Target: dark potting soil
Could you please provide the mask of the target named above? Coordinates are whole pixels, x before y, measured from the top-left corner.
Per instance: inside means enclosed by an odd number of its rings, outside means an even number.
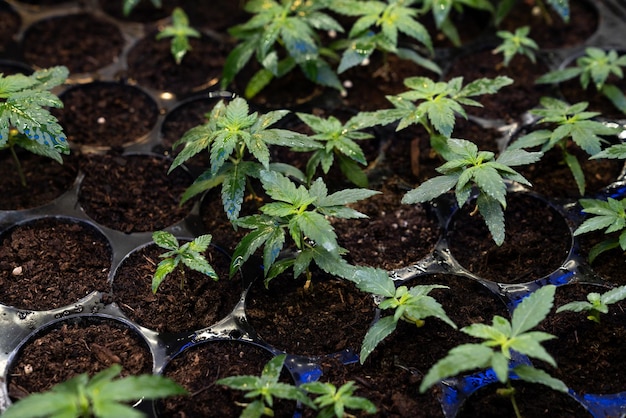
[[[89,216],[97,222],[114,229],[128,233],[154,231],[173,225],[189,214],[193,203],[190,201],[183,205],[179,205],[182,194],[191,183],[191,178],[181,167],[168,174],[171,161],[159,156],[137,154],[133,155],[118,155],[110,153],[103,155],[93,154],[85,156],[81,169],[86,173],[81,183],[78,198],[81,206]]]
[[[305,279],[301,276],[295,280],[290,270],[271,281],[267,290],[261,278],[254,282],[246,296],[246,313],[249,323],[262,339],[279,349],[292,354],[316,356],[335,353],[347,349],[358,350],[369,325],[374,317],[375,306],[371,296],[357,290],[353,283],[329,277],[321,272],[315,273],[309,289],[304,289]]]
[[[130,319],[147,328],[160,332],[170,333],[197,330],[212,325],[229,314],[238,302],[245,287],[239,274],[229,280],[230,257],[212,246],[206,251],[205,256],[217,273],[220,280],[216,281],[208,276],[187,268],[177,268],[166,277],[154,294],[150,288],[157,264],[161,261],[160,256],[167,251],[154,244],[151,244],[135,251],[127,257],[116,271],[112,285],[113,299]]]
[[[423,394],[418,391],[421,379],[435,362],[444,357],[450,349],[459,344],[474,342],[472,338],[435,318],[426,318],[424,326],[419,327],[400,320],[395,331],[380,344],[365,361],[364,365],[354,364],[341,365],[328,359],[328,364],[323,363],[323,374],[320,380],[339,385],[353,379],[359,387],[357,395],[366,397],[375,403],[379,409],[375,417],[405,417],[409,416],[432,417],[443,417],[441,404],[438,398],[441,394],[438,386]],[[408,286],[437,284],[446,286],[450,289],[435,289],[430,293],[442,306],[448,315],[459,328],[475,323],[489,323],[494,315],[509,317],[505,304],[493,293],[477,281],[466,277],[452,275],[437,274],[420,276],[405,283]],[[472,295],[471,299],[467,297],[468,293]]]
[[[166,366],[163,374],[186,388],[191,395],[183,397],[173,397],[157,403],[157,410],[160,417],[171,418],[238,417],[243,409],[242,403],[249,403],[250,399],[244,398],[245,392],[214,384],[217,380],[225,377],[247,375],[260,376],[264,366],[273,356],[269,351],[253,344],[235,341],[217,341],[199,344],[188,349],[170,361]],[[274,417],[287,417],[292,416],[296,408],[295,402],[275,398]],[[285,383],[294,384],[288,371],[284,368],[280,381]]]
[[[609,305],[609,314],[601,314],[599,324],[587,319],[588,314],[584,312],[566,312],[556,313],[557,308],[573,301],[587,301],[587,294],[591,292],[604,293],[608,291],[609,287],[585,284],[574,284],[558,287],[555,296],[554,306],[547,318],[540,324],[539,329],[554,335],[558,338],[542,344],[554,358],[557,364],[557,370],[546,365],[546,371],[565,382],[572,389],[580,394],[613,394],[626,391],[626,377],[622,372],[626,366],[626,359],[623,355],[623,342],[626,337],[626,331],[623,325],[626,317],[624,301]]]
[[[537,106],[541,97],[550,93],[550,86],[535,84],[536,79],[549,71],[548,67],[539,60],[535,64],[526,56],[516,55],[507,66],[503,66],[503,54],[493,54],[492,49],[484,49],[474,52],[469,52],[458,57],[454,60],[445,75],[446,81],[456,77],[463,77],[464,85],[483,77],[492,79],[498,76],[507,76],[513,79],[514,83],[501,89],[495,94],[486,94],[475,98],[484,107],[466,106],[465,110],[469,114],[488,119],[495,119],[502,120],[507,123],[518,121],[523,113]]]
[[[106,238],[93,227],[85,223],[61,218],[43,218],[16,226],[3,233],[0,249],[0,302],[23,309],[44,310],[62,307],[74,303],[94,291],[106,291],[110,288],[107,282],[112,260],[112,251]]]
[[[48,391],[54,385],[65,381],[81,373],[87,373],[91,376],[115,364],[120,364],[122,368],[121,376],[152,373],[152,356],[145,343],[134,330],[123,324],[109,320],[98,320],[91,318],[83,321],[74,319],[61,322],[37,335],[23,345],[17,356],[9,367],[9,395],[14,400],[20,399],[32,393]]]
[[[137,42],[130,50],[127,59],[128,67],[124,74],[144,87],[173,93],[179,99],[192,93],[208,89],[218,83],[229,47],[224,43],[210,38],[204,35],[200,38],[193,38],[189,40],[191,49],[184,57],[180,64],[177,64],[171,52],[171,43],[168,39],[156,40],[156,32],[150,32]]]
[[[516,400],[522,417],[535,417],[546,416],[558,418],[590,418],[591,414],[580,404],[566,393],[557,392],[541,384],[533,384],[514,380],[512,384],[515,389]],[[457,417],[462,418],[484,417],[489,418],[515,418],[516,416],[509,397],[498,394],[496,390],[506,388],[502,384],[494,383],[479,390],[467,399]]]
[[[619,247],[600,254],[590,265],[591,272],[588,274],[593,274],[609,283],[620,286],[626,284],[626,279],[625,260],[623,256],[623,251]],[[607,239],[616,237],[618,233],[605,234],[603,229],[578,236],[580,244],[580,253],[584,260],[588,263],[588,256],[591,249],[597,244]]]
[[[532,185],[531,189],[535,192],[550,198],[564,198],[572,200],[582,197],[574,179],[572,172],[563,160],[563,153],[560,147],[555,147],[543,154],[539,161],[531,165],[519,166],[517,171],[525,177]],[[624,166],[624,161],[613,159],[600,159],[590,160],[588,154],[570,140],[567,145],[567,151],[576,157],[580,164],[585,178],[585,195],[589,196],[599,192],[613,182],[617,180]],[[539,149],[529,149],[529,151],[536,151]],[[540,124],[537,128],[544,129]]]
[[[14,34],[16,34],[21,24],[21,19],[18,13],[14,10],[12,6],[5,1],[0,1],[0,55],[1,57],[6,48],[16,41]]]
[[[125,42],[119,29],[115,24],[86,13],[79,13],[49,18],[36,22],[25,31],[21,44],[26,61],[30,64],[43,68],[59,65],[66,65],[71,73],[81,73],[95,71],[116,61],[120,54]]]
[[[518,1],[501,24],[498,29],[512,31],[522,26],[530,26],[529,36],[543,49],[556,49],[576,46],[582,44],[595,33],[599,25],[599,15],[593,1],[585,0],[570,0],[570,21],[566,22],[549,6],[547,5],[549,20],[546,20],[545,14],[538,12],[539,5],[533,1]]]
[[[478,276],[491,281],[505,283],[524,283],[544,277],[557,270],[567,258],[572,242],[570,230],[563,216],[540,199],[521,193],[508,193],[507,198],[507,207],[504,214],[506,235],[504,243],[499,247],[495,244],[480,214],[471,215],[474,205],[471,201],[453,216],[447,236],[451,254],[461,266]]]
[[[25,152],[21,152],[18,148],[17,153],[28,186],[23,186],[19,177],[15,162],[8,150],[0,151],[0,188],[3,192],[3,197],[0,201],[0,210],[18,210],[34,208],[51,202],[69,190],[75,182],[78,172],[78,160],[72,155],[64,157],[64,163],[60,164],[52,159]]]
[[[350,205],[355,209],[369,217],[362,219],[341,219],[333,220],[333,225],[337,234],[339,245],[348,250],[348,254],[345,258],[354,264],[380,267],[389,270],[405,267],[422,259],[432,252],[441,234],[441,230],[435,214],[425,205],[418,204],[414,205],[401,204],[401,199],[406,190],[407,185],[392,177],[389,182],[382,185],[381,193],[370,198]],[[390,234],[394,236],[393,240],[389,239]]]
[[[98,5],[109,15],[119,20],[135,22],[153,22],[168,17],[176,6],[178,2],[174,0],[161,0],[161,7],[155,7],[152,1],[146,0],[139,0],[127,17],[123,13],[124,0],[98,0]]]
[[[75,149],[83,147],[99,149],[106,149],[124,146],[143,140],[155,125],[160,111],[153,99],[137,87],[123,84],[102,82],[94,82],[89,84],[77,85],[60,95],[64,105],[63,109],[55,109],[51,112],[57,117],[65,132],[71,147]]]
[[[559,84],[558,88],[561,93],[569,103],[589,102],[588,111],[599,112],[598,118],[609,121],[618,121],[626,119],[626,115],[613,105],[613,103],[597,90],[593,82],[590,82],[586,90],[582,88],[579,78],[575,78],[566,81]],[[626,89],[626,80],[610,75],[605,84],[613,84],[623,93]],[[623,55],[624,51],[617,51],[619,55]]]

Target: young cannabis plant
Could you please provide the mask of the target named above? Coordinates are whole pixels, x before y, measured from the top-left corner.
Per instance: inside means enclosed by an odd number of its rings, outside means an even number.
[[[192,49],[189,41],[189,37],[200,38],[200,32],[189,26],[189,21],[187,16],[182,8],[176,7],[172,13],[171,20],[172,18],[171,24],[166,26],[160,30],[156,36],[156,39],[159,40],[167,38],[171,38],[171,52],[177,64],[180,64],[186,53]]]
[[[544,75],[537,80],[537,83],[554,84],[579,77],[578,78],[583,89],[587,90],[591,82],[596,90],[610,100],[614,106],[622,112],[626,114],[626,98],[623,92],[615,85],[607,82],[611,73],[621,79],[624,77],[622,67],[626,67],[626,55],[619,56],[615,50],[605,51],[599,48],[593,47],[587,47],[585,50],[585,55],[578,58],[575,66],[552,71]]]
[[[370,139],[374,136],[360,130],[379,124],[376,118],[368,117],[367,112],[361,112],[351,118],[343,125],[340,120],[333,116],[326,119],[314,115],[303,113],[297,113],[298,117],[313,130],[314,134],[311,138],[323,144],[323,148],[315,150],[307,163],[306,171],[307,183],[310,183],[316,172],[317,168],[321,166],[323,173],[328,173],[333,163],[337,160],[341,171],[351,182],[360,187],[367,187],[368,183],[367,176],[359,166],[368,164],[363,151],[356,141]]]
[[[421,43],[431,56],[433,52],[432,41],[427,29],[418,20],[419,11],[415,6],[418,0],[393,0],[381,1],[339,0],[332,3],[333,11],[345,15],[357,18],[350,30],[347,39],[342,39],[332,44],[331,48],[343,51],[337,72],[342,73],[348,69],[363,63],[377,50],[387,53],[392,53],[403,59],[408,59],[423,67],[440,74],[441,70],[433,61],[420,55],[412,49],[402,47],[398,45],[398,38],[401,33]]]
[[[343,32],[342,26],[324,10],[332,4],[331,0],[302,1],[298,0],[249,0],[243,8],[254,16],[248,21],[230,28],[229,33],[240,41],[228,56],[224,68],[221,85],[226,89],[237,75],[251,59],[253,55],[262,67],[249,81],[245,89],[245,97],[252,98],[276,77],[281,77],[290,72],[297,66],[301,69],[306,78],[318,84],[342,90],[342,85],[336,74],[322,56],[325,52],[316,30]]]
[[[607,142],[601,136],[618,134],[621,130],[591,119],[599,115],[598,112],[585,111],[588,106],[588,102],[581,102],[572,105],[552,97],[542,97],[540,101],[542,108],[532,109],[531,113],[540,117],[538,124],[550,123],[556,126],[552,129],[542,129],[534,131],[517,139],[508,148],[513,149],[541,147],[541,151],[544,153],[557,146],[561,149],[564,163],[569,167],[581,195],[584,195],[586,184],[582,167],[576,156],[568,152],[568,143],[570,139],[588,154],[593,156],[600,152],[602,144]]]
[[[153,241],[160,247],[169,250],[165,253],[160,255],[163,260],[159,262],[152,280],[152,292],[156,293],[160,285],[167,275],[179,266],[182,273],[182,277],[180,287],[182,289],[184,285],[184,266],[204,274],[217,281],[218,277],[214,269],[209,263],[203,254],[207,250],[212,238],[209,234],[200,236],[191,241],[186,243],[181,246],[174,235],[166,231],[157,231],[152,234]]]
[[[492,321],[492,325],[474,324],[465,327],[460,330],[473,337],[485,340],[481,343],[468,343],[452,348],[444,358],[436,362],[426,374],[420,386],[420,392],[424,392],[433,385],[446,378],[458,375],[463,372],[480,369],[492,368],[500,382],[507,385],[508,393],[517,416],[520,417],[509,372],[516,374],[519,379],[532,383],[539,383],[561,392],[567,392],[568,388],[562,381],[550,376],[547,372],[524,364],[511,367],[511,351],[543,361],[556,368],[556,362],[540,343],[556,337],[544,332],[531,330],[546,318],[552,306],[556,287],[547,284],[526,297],[515,309],[510,322],[497,314]]]
[[[626,299],[626,286],[621,286],[610,290],[602,294],[596,292],[592,292],[587,295],[587,301],[577,301],[571,302],[559,307],[555,313],[560,313],[565,311],[580,312],[588,312],[588,317],[586,318],[599,324],[600,322],[600,314],[607,314],[609,310],[609,305],[619,302]]]
[[[498,31],[496,35],[502,39],[502,43],[493,50],[493,54],[502,53],[504,57],[503,65],[508,67],[512,59],[518,54],[528,57],[532,63],[536,63],[536,58],[535,54],[539,49],[539,47],[535,41],[529,37],[530,26],[518,27],[514,33],[507,31]]]
[[[300,385],[301,389],[308,393],[317,395],[313,401],[319,411],[316,418],[329,418],[333,417],[340,418],[355,418],[355,416],[345,411],[347,409],[361,411],[370,414],[377,412],[377,409],[373,403],[367,399],[359,396],[354,396],[354,393],[357,388],[353,381],[349,381],[338,388],[333,384],[326,382],[315,381]]]
[[[365,336],[360,353],[360,362],[363,363],[376,347],[380,343],[396,329],[398,321],[402,320],[414,324],[419,327],[424,326],[424,319],[428,317],[438,318],[455,329],[457,328],[456,324],[448,317],[440,303],[436,301],[433,297],[428,295],[433,289],[447,289],[447,286],[437,285],[417,285],[410,288],[403,285],[397,287],[386,270],[358,266],[353,268],[353,273],[345,278],[354,282],[358,289],[383,299],[378,306],[381,311],[390,310],[394,314],[382,317],[371,326]]]
[[[436,170],[443,175],[430,179],[405,194],[401,203],[410,204],[427,202],[432,200],[454,188],[457,203],[460,208],[469,200],[474,192],[476,196],[476,208],[484,219],[493,239],[497,245],[502,245],[505,237],[504,212],[506,206],[507,180],[531,186],[529,182],[511,167],[533,163],[539,160],[542,154],[538,152],[529,152],[519,149],[507,149],[496,158],[492,152],[486,151],[479,151],[475,144],[467,140],[451,138],[446,142],[449,152],[444,155],[446,162]]]
[[[136,376],[130,376],[116,379],[121,371],[121,367],[118,363],[96,374],[91,379],[85,372],[53,387],[50,391],[41,393],[34,393],[10,406],[2,415],[3,418],[36,418],[40,417],[95,418],[115,417],[136,418],[144,417],[143,413],[127,405],[127,403],[143,399],[149,400],[187,394],[186,390],[171,380],[162,376],[148,374]]]
[[[447,82],[436,82],[426,77],[410,77],[404,80],[404,84],[410,90],[393,96],[387,96],[388,100],[394,105],[395,109],[384,109],[373,112],[379,120],[381,125],[398,121],[397,131],[413,124],[418,124],[424,127],[430,137],[431,147],[442,155],[446,153],[446,139],[451,136],[457,115],[468,117],[463,106],[483,106],[471,97],[496,93],[500,88],[512,84],[513,80],[505,76],[499,76],[493,79],[483,78],[475,80],[464,86],[462,77],[456,77]]]
[[[581,204],[583,212],[590,215],[574,232],[575,236],[598,230],[605,229],[605,234],[610,234],[611,236],[592,247],[589,253],[589,262],[592,263],[601,254],[612,249],[620,247],[622,251],[626,251],[626,199],[617,200],[609,197],[606,201],[598,199],[580,199],[579,202]]]
[[[63,104],[61,100],[49,90],[64,83],[70,73],[66,67],[60,66],[36,71],[29,76],[18,74],[6,76],[0,73],[0,150],[9,149],[16,166],[22,185],[27,188],[27,184],[16,150],[16,146],[33,153],[53,159],[59,163],[63,163],[62,154],[69,154],[70,150],[63,130],[56,118],[46,109],[50,107],[62,108]]]
[[[328,218],[362,218],[367,216],[346,206],[346,205],[379,193],[368,189],[345,189],[329,194],[326,186],[321,178],[314,181],[308,189],[302,185],[297,186],[288,178],[278,172],[263,170],[260,175],[262,185],[268,196],[273,200],[260,208],[261,213],[240,218],[234,221],[234,225],[253,230],[242,239],[235,249],[230,271],[231,275],[260,247],[264,245],[263,256],[264,273],[266,285],[276,276],[289,268],[293,268],[295,278],[305,273],[307,279],[305,289],[310,285],[312,275],[310,265],[312,261],[324,271],[337,274],[345,269],[346,262],[341,257],[345,250],[338,245],[336,235]],[[285,243],[286,237],[290,237],[297,250],[296,254],[277,260]]]
[[[273,406],[275,398],[299,401],[313,409],[315,406],[302,390],[295,386],[287,383],[278,382],[286,357],[285,353],[274,357],[264,366],[261,376],[246,375],[225,377],[214,382],[219,385],[223,385],[233,389],[247,392],[244,397],[252,400],[252,402],[240,405],[245,407],[240,416],[247,418],[258,418],[265,415],[270,416],[274,416]]]
[[[169,172],[200,152],[208,152],[210,157],[210,167],[196,179],[183,195],[181,204],[196,195],[222,184],[221,195],[225,212],[229,220],[233,220],[238,217],[247,187],[251,190],[250,179],[258,177],[260,170],[270,168],[270,155],[269,146],[273,145],[316,149],[322,146],[304,135],[284,129],[270,128],[290,111],[284,110],[275,110],[261,115],[256,112],[250,114],[248,104],[244,99],[237,97],[227,104],[223,101],[218,102],[207,117],[207,122],[188,131],[174,144],[174,148],[184,144],[184,147],[174,160]],[[257,160],[250,161],[250,156]]]

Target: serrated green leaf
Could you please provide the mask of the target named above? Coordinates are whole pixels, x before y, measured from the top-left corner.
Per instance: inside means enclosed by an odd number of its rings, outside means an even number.
[[[485,194],[479,194],[477,201],[479,212],[483,218],[495,243],[500,246],[504,242],[505,236],[505,231],[504,212],[501,203]]]
[[[446,378],[458,375],[462,372],[478,369],[486,368],[490,363],[492,357],[493,351],[488,347],[477,344],[463,344],[451,349],[446,356],[438,361],[432,366],[424,377],[420,385],[420,392],[423,393],[433,385]]]
[[[512,326],[512,336],[517,336],[533,328],[546,318],[552,306],[556,289],[555,285],[545,285],[535,291],[523,299],[515,309],[513,313],[511,322]]]
[[[397,328],[397,322],[395,321],[393,316],[387,316],[381,318],[372,325],[367,332],[364,338],[360,353],[360,363],[363,364],[376,347]]]
[[[521,380],[532,383],[539,383],[560,392],[566,393],[570,390],[565,383],[560,380],[550,376],[547,372],[527,365],[518,365],[513,370]]]
[[[452,189],[456,184],[458,180],[458,175],[451,175],[439,176],[431,178],[416,188],[411,190],[404,195],[401,202],[404,204],[410,204],[428,202],[442,195]]]

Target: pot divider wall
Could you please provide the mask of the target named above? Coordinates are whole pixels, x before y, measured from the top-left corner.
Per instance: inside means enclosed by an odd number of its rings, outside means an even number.
[[[80,160],[67,188],[58,195],[30,206],[0,210],[0,239],[15,226],[51,217],[83,222],[103,235],[111,250],[106,267],[106,288],[97,289],[65,305],[42,308],[0,304],[0,375],[5,381],[0,387],[0,411],[12,402],[6,382],[13,363],[30,339],[65,321],[76,322],[105,318],[119,322],[140,335],[152,356],[149,372],[168,374],[172,366],[191,358],[200,361],[210,354],[213,345],[221,343],[235,347],[232,355],[255,362],[282,353],[288,354],[286,366],[292,380],[298,384],[310,381],[347,377],[367,382],[369,374],[402,373],[405,381],[393,395],[406,400],[399,406],[391,396],[395,389],[372,390],[367,394],[400,416],[414,413],[423,401],[447,418],[455,417],[480,389],[494,384],[493,373],[489,370],[446,381],[425,395],[414,394],[427,365],[397,364],[389,361],[401,348],[383,344],[362,367],[357,355],[361,339],[339,341],[318,351],[310,350],[303,338],[301,347],[284,347],[279,340],[271,340],[268,331],[256,326],[251,310],[262,298],[253,299],[263,279],[258,265],[249,266],[227,286],[230,293],[222,309],[209,319],[186,328],[161,329],[131,318],[126,302],[117,298],[115,275],[131,257],[152,244],[151,231],[158,229],[169,230],[180,240],[189,240],[201,234],[213,232],[209,222],[219,217],[220,205],[214,205],[212,192],[188,205],[173,218],[155,223],[144,229],[108,224],[110,215],[100,219],[88,213],[81,198],[89,172],[86,162],[100,159],[129,168],[128,159],[140,155],[158,159],[166,170],[177,151],[171,149],[173,142],[191,126],[202,122],[203,116],[221,97],[207,98],[207,92],[216,90],[220,69],[230,45],[222,43],[213,28],[203,29],[203,39],[209,46],[194,44],[193,68],[173,67],[171,75],[166,66],[168,49],[154,43],[154,21],[145,24],[109,14],[96,0],[33,5],[14,0],[7,3],[21,16],[21,29],[14,45],[0,45],[0,58],[7,57],[28,67],[43,63],[32,58],[34,53],[25,48],[33,29],[45,19],[85,12],[120,29],[119,53],[93,68],[77,68],[70,76],[68,87],[59,93],[69,95],[84,84],[99,86],[110,83],[128,90],[138,90],[147,104],[126,108],[145,129],[112,147],[109,143],[73,150]],[[428,213],[428,238],[407,230],[404,247],[419,239],[420,250],[412,262],[389,270],[397,284],[411,285],[439,280],[462,281],[480,290],[508,313],[528,294],[546,284],[567,286],[579,283],[614,284],[614,279],[600,274],[585,259],[585,244],[571,233],[583,219],[575,198],[557,198],[511,186],[511,201],[519,195],[536,200],[548,207],[553,223],[559,223],[564,240],[553,255],[555,262],[535,271],[492,276],[463,261],[455,247],[454,225],[467,208],[457,208],[454,200],[445,197],[428,206],[402,209],[420,215]],[[581,43],[543,50],[542,57],[551,68],[556,68],[574,51],[588,45],[626,46],[623,39],[611,35],[623,29],[626,13],[617,0],[597,3],[599,27],[588,33],[589,38]],[[570,391],[569,398],[596,418],[622,415],[626,409],[626,390],[616,394],[591,391]],[[389,132],[381,129],[377,134],[402,137],[402,146],[387,151],[388,164],[407,159],[409,144],[421,133],[414,131]],[[470,118],[484,128],[494,128],[504,136],[495,140],[501,148],[508,134],[530,122],[521,118],[504,124],[494,119]],[[379,315],[373,300],[359,305],[365,316],[351,324],[363,333]],[[595,192],[597,196],[624,197],[626,187],[622,171],[614,182]],[[156,72],[153,64],[146,73],[141,67],[147,57],[136,51],[144,44],[154,51],[165,52]],[[134,174],[130,171],[114,180],[99,181],[105,190],[96,200],[105,200],[119,188],[125,188],[124,176]],[[217,231],[213,237],[214,249],[227,259],[232,249],[232,239]],[[398,342],[408,338],[410,346],[420,346],[420,331],[401,324]],[[352,110],[361,107],[349,104],[350,94],[345,98],[318,96],[315,89],[316,103],[348,104]],[[394,182],[385,184],[399,193],[411,175],[408,168]],[[160,406],[144,403],[139,408],[153,416],[168,416]],[[191,85],[176,84],[194,76],[193,69],[206,67],[212,69],[200,75],[201,80]],[[194,176],[203,168],[203,160],[187,168]],[[176,119],[179,109],[186,116],[195,111],[192,122]],[[488,243],[484,252],[490,252],[491,236],[480,230],[480,234]],[[437,52],[447,59],[453,56],[447,47]],[[107,115],[102,118],[89,132],[107,123]],[[49,62],[59,65],[59,55],[53,52]],[[506,218],[507,228],[514,226],[519,220]],[[150,275],[146,269],[137,279],[150,280]],[[296,288],[288,299],[297,302],[298,292]],[[359,299],[342,289],[341,297]],[[572,0],[576,8],[589,2]],[[250,346],[261,353],[245,354]],[[140,111],[149,109],[155,113],[144,116]],[[484,44],[485,39],[478,37],[475,46]],[[118,136],[116,132],[105,131],[104,136]],[[153,212],[148,211],[139,217],[150,218]],[[179,198],[177,194],[171,198],[175,207]],[[261,106],[273,107],[268,98]],[[200,58],[209,58],[210,63],[199,63]],[[174,81],[160,79],[170,74]],[[165,86],[175,86],[171,91],[165,91]],[[155,255],[148,257],[153,262],[158,261]],[[298,409],[296,416],[308,413]],[[223,272],[219,280],[228,280]],[[151,183],[141,187],[149,190]],[[100,167],[94,171],[109,171]]]

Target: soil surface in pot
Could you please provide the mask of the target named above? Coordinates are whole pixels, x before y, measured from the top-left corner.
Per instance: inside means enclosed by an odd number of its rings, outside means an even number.
[[[186,53],[181,63],[177,64],[171,52],[171,42],[167,39],[155,40],[156,32],[150,32],[144,38],[139,40],[130,50],[127,58],[128,68],[125,72],[127,76],[141,85],[152,89],[171,92],[181,98],[189,94],[206,89],[218,83],[228,50],[226,45],[220,42],[203,35],[201,38],[193,38],[189,39],[191,50]]]
[[[0,202],[0,210],[18,210],[34,208],[51,202],[69,190],[75,182],[78,172],[78,160],[72,155],[64,157],[64,164],[59,164],[52,159],[25,152],[21,152],[18,148],[17,153],[27,183],[27,187],[22,186],[17,170],[15,162],[8,150],[0,152],[0,188],[4,194]]]
[[[12,6],[4,1],[0,1],[0,55],[4,54],[7,47],[16,42],[14,36],[18,31],[21,25],[21,19],[18,13],[14,10]]]
[[[582,88],[579,78],[575,78],[563,82],[559,84],[559,89],[561,93],[569,103],[589,102],[589,106],[586,110],[601,113],[598,117],[607,120],[622,120],[626,119],[626,115],[613,105],[609,99],[598,91],[593,82],[590,82],[586,90]],[[626,80],[611,74],[608,78],[605,84],[610,84],[614,85],[622,92],[626,91]],[[624,51],[617,51],[620,56],[624,55]]]
[[[546,365],[546,370],[552,375],[560,379],[579,394],[613,394],[626,391],[626,377],[623,372],[626,367],[626,355],[624,357],[623,342],[626,338],[626,330],[624,326],[626,319],[626,303],[622,302],[609,305],[609,314],[601,314],[599,324],[588,319],[586,312],[566,312],[556,313],[557,308],[573,301],[587,301],[587,294],[591,292],[606,293],[610,288],[600,286],[580,284],[574,284],[558,287],[556,292],[554,306],[551,312],[538,328],[554,335],[558,338],[542,344],[556,361],[558,368],[552,369]]]
[[[619,286],[626,285],[625,262],[624,252],[618,246],[618,248],[607,251],[597,256],[595,260],[590,264],[592,271],[590,274],[595,274],[609,283],[614,284]],[[589,253],[595,245],[607,239],[616,237],[616,234],[605,234],[603,229],[578,236],[580,244],[580,253],[584,260],[588,262]]]
[[[152,356],[145,343],[133,329],[115,321],[87,319],[83,321],[67,320],[36,336],[26,342],[9,368],[9,395],[14,400],[20,399],[31,393],[48,391],[54,385],[65,381],[81,373],[87,373],[91,376],[115,364],[120,364],[123,368],[120,376],[152,373]]]
[[[561,147],[553,147],[543,155],[539,161],[531,165],[518,166],[517,171],[525,177],[532,185],[531,190],[551,199],[565,198],[573,201],[582,197],[570,169],[563,160],[563,153]],[[624,166],[624,161],[616,159],[597,159],[591,160],[589,155],[570,139],[567,145],[567,151],[579,161],[585,178],[585,195],[589,196],[599,192],[616,180],[620,175]],[[528,151],[540,151],[533,148]],[[539,125],[538,128],[544,129]]]
[[[508,76],[514,80],[513,84],[501,88],[494,94],[486,94],[473,98],[481,103],[483,107],[464,106],[466,113],[488,119],[495,119],[502,120],[508,123],[519,120],[523,113],[538,105],[540,97],[550,94],[550,86],[535,84],[536,79],[550,69],[540,61],[534,63],[526,56],[516,55],[507,66],[503,66],[503,54],[493,54],[492,49],[482,49],[477,51],[458,56],[452,63],[445,76],[447,81],[455,77],[463,77],[464,85],[483,77],[493,79],[499,76]]]
[[[154,231],[173,225],[189,214],[192,206],[191,200],[181,206],[179,204],[182,194],[191,183],[190,175],[181,168],[168,173],[171,161],[162,157],[149,155],[122,155],[110,153],[103,155],[93,154],[85,156],[81,169],[86,174],[80,185],[78,200],[81,206],[91,218],[103,225],[126,233]]]
[[[138,0],[128,16],[124,15],[123,10],[124,0],[98,0],[98,4],[102,10],[111,16],[119,20],[137,22],[151,22],[166,18],[171,14],[173,10],[179,2],[175,0],[160,0],[160,7],[156,7],[152,1],[146,0]]]
[[[419,385],[422,378],[436,361],[444,357],[450,349],[459,344],[473,342],[473,338],[434,318],[425,318],[425,325],[420,328],[401,320],[394,332],[378,345],[362,366],[358,364],[338,365],[333,362],[323,363],[324,373],[320,379],[338,385],[353,379],[359,387],[357,394],[366,397],[375,403],[379,409],[376,417],[405,417],[409,416],[432,417],[443,416],[441,404],[437,397],[442,394],[436,386],[424,394],[419,394]],[[462,276],[437,274],[420,276],[405,283],[409,287],[416,285],[437,284],[448,286],[450,289],[435,289],[428,294],[439,302],[452,320],[459,328],[475,323],[489,323],[494,315],[509,317],[508,311],[503,301],[478,281]]]
[[[263,279],[259,278],[252,284],[246,296],[246,313],[249,323],[262,339],[279,349],[292,354],[315,356],[334,353],[347,349],[358,350],[369,325],[374,318],[375,306],[372,296],[357,290],[353,283],[333,278],[316,271],[309,289],[304,289],[305,280],[302,276],[297,279],[292,278],[294,273],[290,270],[269,282],[269,290],[264,287]]]
[[[540,11],[536,1],[518,1],[500,25],[498,29],[502,30],[513,31],[517,28],[524,26],[531,26],[529,35],[542,49],[555,49],[575,46],[582,44],[595,33],[599,25],[599,16],[593,1],[585,0],[570,0],[570,21],[566,22],[547,4],[549,20]]]
[[[518,381],[512,381],[516,392],[516,398],[522,417],[536,417],[547,416],[557,418],[591,418],[591,414],[580,404],[567,394],[555,391],[541,384],[534,384]],[[467,399],[457,417],[459,418],[472,418],[476,417],[497,418],[512,418],[516,417],[509,398],[495,393],[499,389],[506,386],[496,383],[479,390]]]
[[[64,219],[43,218],[13,227],[2,235],[2,245],[0,249],[0,301],[5,304],[25,309],[44,310],[62,307],[74,303],[94,291],[108,291],[108,273],[111,267],[112,251],[106,238],[93,227],[84,222],[76,222]]]
[[[333,225],[338,238],[339,245],[350,252],[345,258],[353,264],[370,266],[383,268],[389,270],[405,267],[424,258],[432,252],[441,234],[441,230],[436,216],[428,206],[419,204],[413,205],[402,204],[401,200],[406,190],[406,183],[394,184],[390,182],[383,185],[381,193],[363,201],[357,202],[350,206],[369,217],[361,219],[341,219],[333,220]]]
[[[521,283],[533,281],[550,274],[558,269],[567,258],[572,244],[571,232],[563,216],[542,200],[523,193],[508,193],[507,198],[507,207],[504,213],[506,233],[504,242],[500,247],[495,244],[480,214],[471,215],[474,205],[472,200],[453,216],[447,235],[451,255],[465,268],[481,278],[500,283]]]
[[[36,22],[26,30],[21,44],[26,62],[44,68],[59,65],[66,65],[71,73],[82,73],[95,71],[116,61],[122,51],[125,41],[116,25],[87,13],[65,15],[47,19]]]
[[[237,275],[229,280],[230,257],[211,245],[205,254],[206,258],[216,271],[219,280],[215,281],[208,276],[185,267],[183,274],[180,267],[171,272],[160,285],[156,294],[151,291],[152,278],[161,259],[159,256],[167,252],[153,243],[135,251],[127,257],[116,271],[112,286],[113,299],[130,319],[147,328],[160,332],[178,332],[198,330],[214,324],[232,311],[239,300],[244,288],[241,276]]]
[[[53,109],[52,113],[56,116],[63,127],[72,148],[79,148],[83,146],[92,147],[96,149],[106,149],[124,146],[136,142],[147,136],[156,123],[159,112],[157,105],[151,97],[137,87],[114,83],[95,82],[90,84],[78,85],[64,92],[61,96],[64,105],[63,109]]]
[[[235,341],[215,341],[193,346],[171,360],[167,365],[163,374],[172,379],[187,389],[190,395],[183,397],[173,397],[157,403],[157,411],[160,417],[171,418],[238,417],[244,408],[236,403],[249,403],[250,399],[244,398],[245,392],[231,389],[214,383],[224,377],[245,375],[260,376],[264,366],[273,356],[270,352],[256,345]],[[296,406],[294,402],[274,398],[274,417],[289,417],[293,415]],[[284,369],[280,381],[285,383],[294,384],[288,371]]]

